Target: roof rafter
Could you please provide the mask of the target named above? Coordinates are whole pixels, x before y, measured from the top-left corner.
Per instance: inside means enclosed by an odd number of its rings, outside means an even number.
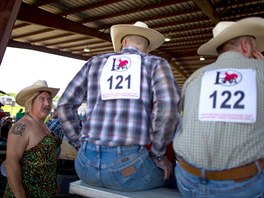
[[[110,34],[106,34],[95,30],[86,26],[84,26],[80,24],[51,13],[35,7],[25,3],[22,3],[17,19],[24,21],[41,25],[57,29],[65,30],[65,31],[77,33],[95,37],[111,42]]]
[[[193,0],[193,1],[204,13],[206,15],[212,20],[216,23],[220,21],[220,18],[218,14],[211,4],[208,0]]]

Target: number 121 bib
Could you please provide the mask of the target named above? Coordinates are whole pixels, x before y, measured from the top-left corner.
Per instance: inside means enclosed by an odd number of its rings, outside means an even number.
[[[139,99],[140,95],[140,91],[141,69],[141,57],[138,55],[133,55],[129,54],[127,55],[118,55],[110,56],[107,61],[103,68],[101,76],[100,81],[101,96],[102,100],[119,99]]]

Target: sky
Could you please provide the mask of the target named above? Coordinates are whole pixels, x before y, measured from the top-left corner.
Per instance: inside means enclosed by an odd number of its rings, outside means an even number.
[[[61,96],[66,87],[71,80],[82,67],[86,61],[55,55],[36,51],[24,49],[14,48],[7,47],[0,67],[0,90],[1,90],[7,93],[17,93],[24,88],[31,85],[39,80],[46,80],[49,87],[61,88],[57,95]]]

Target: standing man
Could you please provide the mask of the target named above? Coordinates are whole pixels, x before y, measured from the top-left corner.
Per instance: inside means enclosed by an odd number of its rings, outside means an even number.
[[[176,175],[179,189],[184,197],[219,197],[224,198],[237,197],[242,198],[263,197],[264,193],[264,101],[264,57],[260,52],[264,50],[264,18],[253,17],[240,20],[236,22],[219,22],[213,30],[213,38],[203,45],[198,50],[198,54],[203,55],[219,55],[215,62],[196,71],[185,83],[182,90],[183,98],[183,117],[182,130],[175,136],[174,143],[174,149],[178,156],[178,164],[176,167]]]
[[[21,108],[16,114],[15,118],[15,122],[16,122],[21,118],[24,116],[25,112],[23,112],[23,108]]]
[[[51,131],[58,137],[60,138],[61,142],[62,142],[64,136],[64,132],[61,124],[59,120],[58,115],[57,108],[54,108],[53,115],[52,113],[52,118],[45,123],[46,125],[49,129]],[[59,157],[61,152],[61,146],[57,148],[57,157]]]
[[[6,188],[4,197],[29,198],[33,197],[50,198],[56,198],[56,180],[57,176],[56,167],[57,164],[56,149],[60,144],[60,139],[54,136],[46,126],[44,123],[45,119],[50,113],[52,105],[52,100],[60,89],[48,87],[46,81],[39,80],[32,85],[21,90],[16,97],[16,103],[21,106],[25,107],[26,113],[23,117],[12,126],[9,133],[7,141],[6,168],[8,183]]]
[[[177,106],[179,101],[178,88],[176,84],[169,64],[165,59],[148,54],[163,44],[164,38],[162,34],[150,28],[143,22],[137,22],[133,25],[127,24],[111,26],[111,36],[115,52],[96,56],[90,59],[68,85],[59,102],[58,106],[59,118],[63,126],[66,135],[72,145],[79,149],[75,165],[79,178],[90,185],[101,186],[119,190],[130,191],[151,189],[163,185],[165,180],[170,176],[172,167],[165,155],[166,147],[172,140],[179,118],[177,111]],[[78,118],[77,109],[83,102],[87,102],[86,118],[82,123],[80,129],[80,122]],[[151,152],[146,151],[145,145],[152,143]]]

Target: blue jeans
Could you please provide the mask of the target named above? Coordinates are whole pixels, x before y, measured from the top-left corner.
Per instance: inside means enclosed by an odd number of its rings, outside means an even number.
[[[191,197],[202,198],[202,197],[207,198],[264,198],[264,170],[259,169],[258,174],[247,180],[236,182],[232,180],[216,181],[218,180],[207,180],[203,178],[195,176],[187,172],[181,167],[179,163],[178,163],[175,169],[176,178],[178,187],[183,197],[187,198]]]
[[[78,152],[77,158],[75,161],[75,168],[78,175],[80,179],[90,185],[95,186],[101,186],[113,189],[125,191],[135,191],[151,189],[153,188],[162,186],[164,183],[164,171],[156,166],[149,156],[148,152],[146,148],[142,146],[119,146],[115,147],[101,146],[94,145],[87,142],[83,142],[81,147]]]

